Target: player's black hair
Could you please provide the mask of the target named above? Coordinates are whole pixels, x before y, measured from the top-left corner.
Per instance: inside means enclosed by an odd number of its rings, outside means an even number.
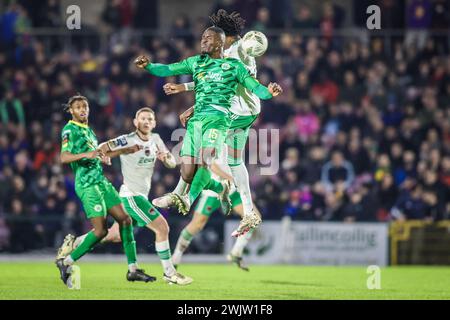
[[[219,9],[216,13],[211,15],[209,18],[213,26],[221,28],[225,33],[226,36],[236,36],[240,35],[245,26],[245,20],[241,17],[239,13],[234,11],[230,15],[225,9]]]
[[[69,98],[68,102],[65,104],[63,104],[63,110],[66,112],[68,112],[69,109],[74,102],[79,101],[86,101],[87,104],[88,100],[85,96],[83,96],[79,93],[77,93],[77,94]]]

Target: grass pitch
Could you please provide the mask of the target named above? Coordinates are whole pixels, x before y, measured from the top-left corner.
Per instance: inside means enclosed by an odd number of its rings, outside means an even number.
[[[59,273],[53,262],[35,262],[13,263],[1,262],[0,267],[0,299],[109,299],[182,300],[186,299],[193,300],[205,299],[236,300],[243,299],[256,300],[281,299],[285,300],[322,299],[450,299],[450,267],[389,267],[381,269],[381,290],[368,290],[366,284],[368,275],[365,267],[324,267],[276,265],[270,266],[252,265],[249,272],[242,271],[233,265],[219,264],[189,264],[181,265],[179,271],[194,278],[194,282],[188,286],[169,285],[162,280],[162,267],[158,264],[141,264],[148,273],[157,277],[158,281],[151,283],[130,283],[125,280],[126,265],[122,263],[79,263],[81,270],[81,290],[68,290],[59,279]]]

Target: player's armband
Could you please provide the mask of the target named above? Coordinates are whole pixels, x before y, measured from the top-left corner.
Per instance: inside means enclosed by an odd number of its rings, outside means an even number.
[[[61,151],[63,152],[65,151],[69,151],[70,147],[69,149],[70,142],[69,140],[70,130],[67,130],[62,133],[61,147]]]
[[[193,91],[195,88],[195,84],[194,82],[190,82],[188,83],[184,83],[185,92],[186,91]]]
[[[127,146],[128,144],[128,142],[125,136],[120,136],[120,137],[106,141],[111,151],[113,151],[121,149]]]

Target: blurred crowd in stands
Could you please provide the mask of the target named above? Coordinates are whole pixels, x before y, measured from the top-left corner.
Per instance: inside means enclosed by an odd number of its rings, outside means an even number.
[[[265,32],[276,29],[280,32],[270,34],[268,53],[258,59],[258,78],[263,85],[276,80],[284,89],[284,95],[262,103],[262,111],[254,129],[279,129],[280,141],[271,141],[279,150],[279,172],[273,175],[261,175],[259,165],[249,165],[254,199],[265,219],[280,219],[284,216],[306,221],[386,222],[394,220],[421,219],[436,221],[450,218],[450,61],[448,37],[429,32],[449,29],[448,1],[407,1],[402,8],[388,1],[379,3],[403,14],[404,25],[396,26],[398,17],[384,18],[383,23],[392,28],[405,28],[405,34],[390,37],[387,42],[366,32],[345,36],[334,34],[342,27],[345,11],[340,7],[327,2],[319,6],[319,16],[313,17],[311,8],[302,4],[297,13],[290,6],[290,1],[265,1],[253,0],[246,7],[235,1],[220,1],[211,9],[211,13],[220,7],[239,11],[247,20],[247,27]],[[131,61],[140,53],[147,53],[155,62],[172,63],[197,53],[199,38],[208,20],[192,20],[186,15],[176,17],[167,37],[123,35],[122,28],[155,28],[136,6],[155,6],[157,1],[108,1],[98,22],[112,30],[107,52],[98,51],[95,41],[74,37],[68,49],[59,36],[37,37],[28,34],[31,27],[61,27],[59,1],[50,1],[36,9],[34,1],[18,1],[6,4],[0,18],[0,249],[15,252],[54,246],[66,232],[82,233],[90,228],[74,191],[74,177],[69,167],[59,162],[60,131],[69,118],[61,106],[71,96],[79,92],[88,97],[91,109],[89,122],[100,142],[133,130],[132,119],[136,110],[145,105],[155,109],[157,121],[156,129],[171,150],[179,141],[171,141],[172,132],[181,126],[177,116],[194,103],[193,93],[186,93],[167,97],[161,87],[167,82],[188,82],[190,77],[157,78],[135,68]],[[173,190],[180,173],[157,164],[150,197],[156,197]],[[112,166],[104,168],[107,177],[119,188],[121,181],[119,162],[115,160]],[[317,34],[302,35],[302,29],[317,29]],[[439,16],[439,5],[443,5],[447,15]],[[362,23],[356,17],[351,25],[358,26]],[[364,1],[354,1],[356,11]]]

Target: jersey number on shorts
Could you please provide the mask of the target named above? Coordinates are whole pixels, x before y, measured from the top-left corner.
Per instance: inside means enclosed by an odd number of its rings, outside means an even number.
[[[209,132],[208,139],[209,137],[210,142],[214,142],[218,137],[218,130],[216,129],[211,129]]]

